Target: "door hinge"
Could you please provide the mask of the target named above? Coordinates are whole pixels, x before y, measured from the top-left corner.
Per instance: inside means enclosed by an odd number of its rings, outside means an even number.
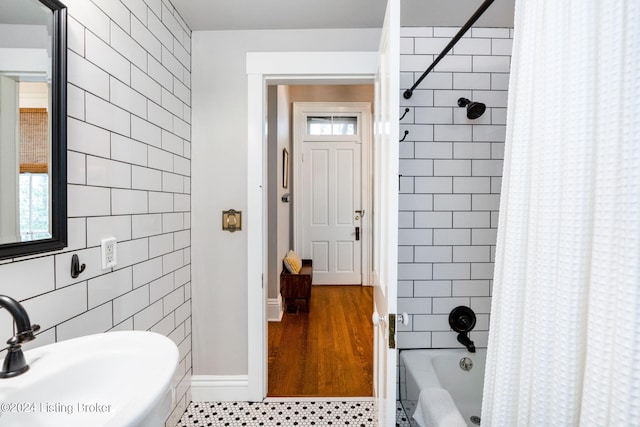
[[[395,349],[396,347],[395,337],[396,329],[396,315],[392,313],[388,313],[388,320],[389,342],[389,348],[391,349]]]

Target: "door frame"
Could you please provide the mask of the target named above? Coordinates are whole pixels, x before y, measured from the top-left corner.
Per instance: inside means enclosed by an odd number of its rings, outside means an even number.
[[[375,51],[361,52],[250,52],[246,54],[247,90],[247,210],[245,214],[247,238],[247,259],[257,261],[247,263],[248,355],[247,398],[251,401],[262,401],[267,395],[267,301],[264,283],[264,275],[267,270],[267,256],[266,221],[268,204],[266,198],[268,193],[266,189],[267,153],[266,105],[267,85],[299,83],[312,84],[335,83],[374,83],[379,53]]]
[[[303,137],[301,127],[297,120],[301,120],[306,114],[329,114],[338,113],[357,114],[359,118],[361,153],[360,160],[361,164],[360,175],[361,209],[365,209],[365,215],[361,217],[361,273],[360,284],[364,286],[373,284],[373,276],[370,269],[371,263],[371,254],[370,250],[371,234],[370,220],[372,211],[371,206],[371,151],[373,146],[372,141],[372,105],[368,102],[293,102],[293,135],[292,145],[294,158],[293,165],[293,234],[294,250],[300,253],[301,237],[301,225],[302,206],[298,201],[302,200],[302,188],[295,183],[301,183],[301,165],[302,141]]]

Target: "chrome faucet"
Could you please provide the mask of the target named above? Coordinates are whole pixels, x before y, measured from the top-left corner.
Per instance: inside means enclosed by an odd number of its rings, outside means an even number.
[[[10,338],[6,343],[10,346],[6,348],[7,352],[0,374],[0,378],[9,378],[17,376],[25,372],[29,369],[22,351],[21,344],[35,339],[34,333],[40,329],[39,325],[31,324],[27,313],[23,306],[17,301],[10,297],[4,295],[0,295],[0,307],[4,308],[11,314],[16,326],[16,335]]]

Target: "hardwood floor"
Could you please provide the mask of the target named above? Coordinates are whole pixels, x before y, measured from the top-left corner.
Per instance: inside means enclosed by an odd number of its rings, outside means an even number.
[[[296,314],[284,314],[281,322],[268,322],[268,397],[338,397],[373,396],[373,329],[371,318],[373,307],[373,288],[366,286],[324,286],[312,286],[309,312],[300,311]]]

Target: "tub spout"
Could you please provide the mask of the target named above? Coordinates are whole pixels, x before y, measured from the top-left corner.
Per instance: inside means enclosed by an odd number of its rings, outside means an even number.
[[[457,338],[458,342],[459,342],[466,347],[469,352],[474,353],[476,351],[474,343],[468,336],[466,332],[462,332],[458,334]]]

